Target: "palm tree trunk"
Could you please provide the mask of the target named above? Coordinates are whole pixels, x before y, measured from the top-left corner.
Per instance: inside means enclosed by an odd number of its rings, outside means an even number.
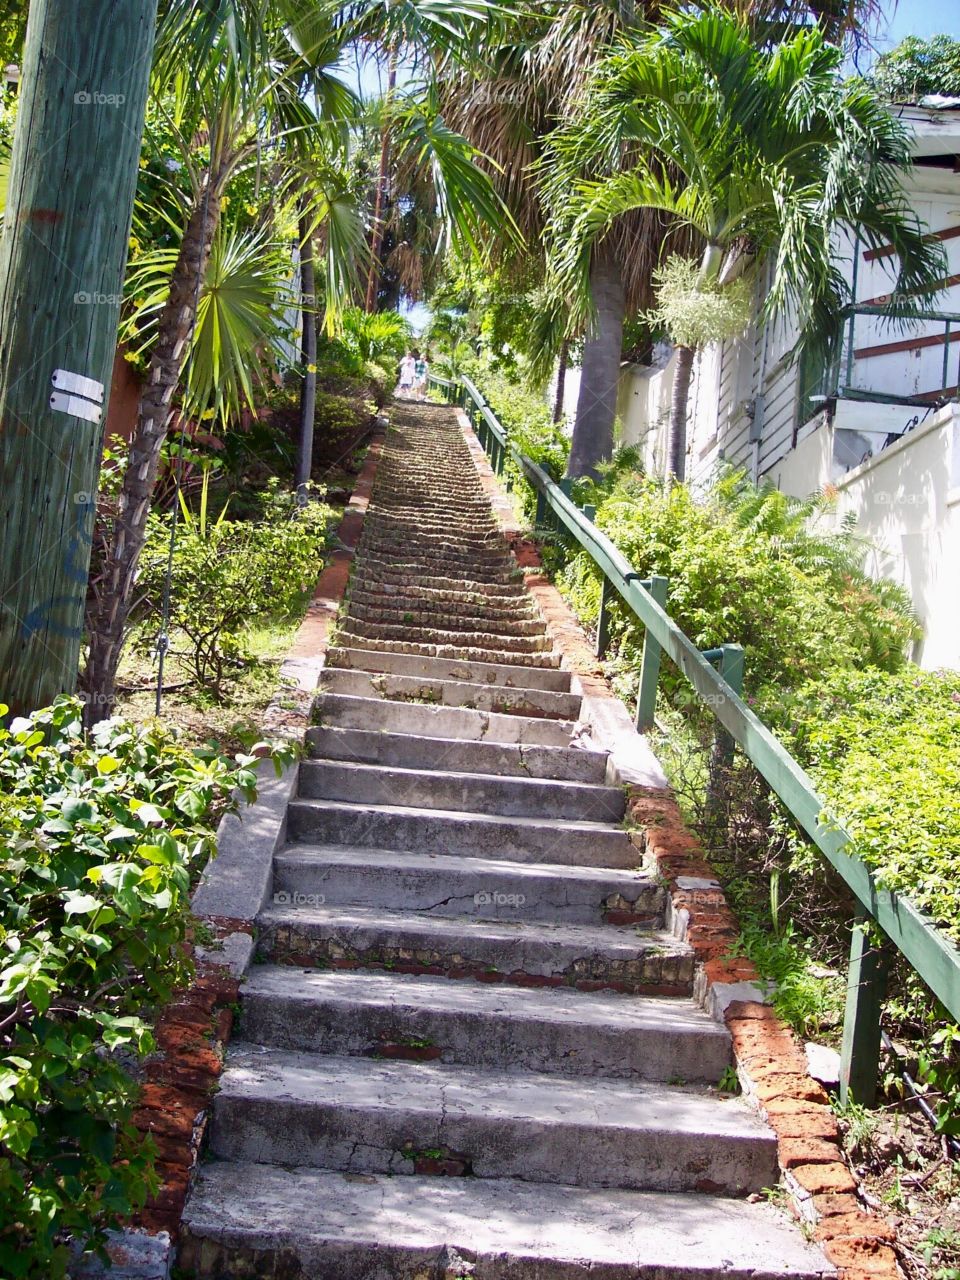
[[[299,440],[296,482],[298,503],[305,506],[308,496],[308,485],[311,478],[317,379],[316,370],[317,348],[315,270],[309,219],[302,211],[299,219],[302,323],[302,356],[304,371],[301,387]]]
[[[563,411],[566,375],[569,356],[569,342],[565,339],[560,347],[553,415],[553,423],[559,423],[563,416]]]
[[[676,364],[672,391],[669,427],[668,477],[682,483],[685,477],[685,471],[688,401],[695,355],[695,348],[679,345],[676,349]]]
[[[137,424],[131,442],[114,524],[105,559],[101,594],[88,621],[89,649],[83,682],[87,695],[86,717],[88,725],[110,716],[115,700],[115,681],[132,601],[137,567],[145,539],[146,521],[164,442],[172,412],[172,401],[180,382],[183,365],[196,317],[199,286],[205,275],[220,214],[220,184],[208,175],[205,186],[194,206],[171,278],[168,297],[160,317],[157,340],[151,359],[148,379],[141,397]]]
[[[365,311],[369,314],[376,310],[381,272],[380,256],[384,238],[384,208],[386,201],[390,159],[390,141],[389,120],[382,130],[381,148],[371,242],[371,259],[368,271]],[[397,80],[397,52],[390,53],[386,102],[390,103]]]
[[[590,289],[596,315],[585,342],[577,409],[567,473],[568,477],[597,476],[596,465],[611,456],[621,361],[625,298],[622,270],[608,247],[601,246],[595,251],[590,274]]]

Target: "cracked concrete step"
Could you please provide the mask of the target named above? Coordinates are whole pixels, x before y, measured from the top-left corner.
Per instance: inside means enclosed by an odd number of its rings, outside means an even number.
[[[241,1037],[248,1041],[280,1048],[358,1056],[403,1054],[403,1045],[432,1059],[474,1066],[580,1076],[716,1084],[732,1059],[729,1034],[689,1000],[558,989],[537,989],[380,972],[306,971],[284,966],[254,965],[243,988]]]
[[[437,917],[379,909],[290,905],[269,907],[258,914],[258,954],[264,960],[308,966],[332,964],[344,968],[369,967],[497,981],[504,980],[523,985],[566,985],[589,989],[605,986],[641,994],[688,996],[692,991],[693,955],[691,948],[668,933],[625,927]]]
[[[626,919],[649,928],[662,926],[666,899],[662,885],[638,872],[617,872],[602,868],[560,866],[547,863],[514,863],[476,857],[467,858],[325,843],[317,846],[291,845],[277,853],[274,864],[274,903],[317,900],[329,908],[341,905],[404,911],[430,916],[602,924],[607,910],[619,924]]]
[[[413,1174],[416,1155],[433,1151],[448,1152],[478,1179],[517,1178],[523,1181],[640,1190],[707,1191],[713,1194],[745,1195],[777,1182],[776,1135],[742,1099],[654,1083],[477,1070],[458,1064],[414,1063],[307,1053],[235,1042],[230,1047],[213,1104],[210,1147],[215,1157],[287,1165],[305,1165],[363,1173]]]
[[[836,1273],[823,1256],[773,1205],[744,1203],[713,1197],[644,1192],[596,1191],[522,1182],[412,1176],[393,1178],[227,1162],[205,1162],[185,1212],[179,1266],[197,1280],[289,1280],[446,1280],[469,1272],[470,1280],[659,1280],[832,1280]]]
[[[522,665],[556,669],[560,668],[561,656],[555,649],[531,654],[492,649],[469,644],[437,644],[424,641],[396,641],[371,638],[351,632],[347,623],[340,623],[336,639],[338,645],[355,649],[364,649],[380,652],[453,659],[488,664],[517,666]]]
[[[623,827],[606,822],[566,821],[561,824],[543,817],[504,817],[408,805],[359,803],[298,797],[290,802],[288,810],[288,833],[291,840],[409,851],[420,854],[444,854],[525,863],[535,862],[635,870],[641,857]]]
[[[462,706],[482,711],[557,719],[576,720],[580,714],[581,695],[518,687],[508,687],[453,680],[357,671],[327,665],[321,674],[320,689],[331,693],[396,701],[417,702],[443,706]]]
[[[440,769],[425,772],[423,767],[403,768],[330,760],[303,762],[300,767],[299,793],[302,797],[351,801],[356,803],[395,804],[498,815],[613,822],[622,821],[626,802],[622,788],[532,778],[505,777],[484,772],[464,772]]]
[[[412,735],[510,743],[531,743],[560,747],[568,747],[576,727],[574,722],[476,710],[470,708],[394,702],[386,700],[320,692],[314,703],[315,713],[323,725],[347,728],[375,729]]]
[[[356,650],[343,647],[334,647],[327,651],[326,664],[328,668],[350,669],[443,680],[456,680],[501,687],[533,688],[565,693],[570,691],[571,671],[507,664],[469,663],[450,658],[431,658],[410,654],[383,652],[367,649]]]
[[[431,737],[419,737],[403,733],[347,728],[313,726],[306,732],[310,753],[317,758],[379,765],[424,771],[443,770],[522,778],[547,779],[600,785],[605,781],[608,753],[577,746],[563,748],[533,744],[511,744]]]

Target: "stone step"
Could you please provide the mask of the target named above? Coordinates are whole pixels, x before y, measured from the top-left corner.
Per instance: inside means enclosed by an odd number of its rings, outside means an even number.
[[[355,1176],[338,1172],[216,1161],[204,1164],[186,1209],[179,1262],[184,1273],[201,1280],[260,1277],[270,1280],[447,1280],[468,1276],[473,1280],[654,1280],[834,1280],[836,1273],[817,1249],[774,1206],[699,1195],[576,1189],[567,1186],[460,1178]]]
[[[258,913],[258,951],[261,959],[304,966],[329,965],[340,968],[386,968],[401,972],[431,973],[532,986],[573,986],[585,990],[603,987],[650,995],[688,996],[692,990],[693,954],[689,946],[666,933],[627,927],[437,917],[356,907],[330,908],[306,904],[272,906]]]
[[[556,822],[543,817],[505,817],[407,805],[359,803],[298,797],[289,803],[288,830],[290,840],[352,845],[357,847],[403,850],[420,854],[441,854],[466,858],[480,857],[522,863],[535,862],[636,870],[641,856],[622,826],[601,822],[575,821]]]
[[[435,586],[450,582],[460,584],[463,589],[479,588],[485,586],[509,587],[522,582],[522,576],[512,564],[496,569],[473,563],[466,559],[453,570],[436,565],[426,567],[421,563],[394,555],[382,555],[368,548],[360,548],[356,560],[358,567],[355,576],[359,579],[406,581],[426,580]]]
[[[405,641],[386,640],[364,636],[351,631],[348,623],[342,623],[338,629],[337,636],[338,645],[355,649],[368,649],[372,651],[478,662],[487,665],[531,666],[546,669],[559,669],[562,656],[555,650],[529,654],[482,647],[471,644],[438,644],[425,641]]]
[[[350,607],[359,605],[368,610],[421,613],[427,611],[461,616],[472,619],[475,626],[487,621],[539,620],[539,615],[533,600],[520,597],[505,598],[496,604],[479,600],[475,592],[452,591],[448,592],[411,585],[401,587],[392,584],[388,587],[352,587],[349,595]]]
[[[409,654],[382,652],[368,649],[355,650],[343,647],[334,647],[327,652],[326,662],[327,668],[346,668],[433,679],[456,680],[501,687],[534,688],[565,693],[570,691],[571,675],[570,671],[508,664],[469,663],[447,658],[431,658]]]
[[[732,1061],[729,1034],[689,1000],[558,989],[538,989],[381,972],[305,971],[286,966],[254,965],[243,988],[241,1035],[245,1040],[279,1048],[358,1056],[415,1057],[474,1066],[578,1076],[715,1084]]]
[[[503,1178],[577,1186],[745,1195],[777,1182],[776,1137],[740,1098],[653,1083],[473,1069],[459,1064],[417,1063],[308,1053],[233,1042],[213,1102],[209,1149],[219,1159],[317,1167],[360,1173],[410,1175],[429,1152],[450,1152],[454,1165],[480,1179]]]
[[[322,725],[348,728],[373,729],[419,736],[511,743],[532,743],[560,747],[569,746],[577,725],[573,722],[483,711],[468,708],[397,702],[321,692],[315,700],[315,716]]]
[[[427,539],[420,541],[413,537],[400,533],[388,536],[372,532],[363,536],[358,547],[358,558],[362,564],[367,555],[392,562],[400,561],[424,569],[449,565],[459,568],[477,568],[492,572],[510,572],[514,565],[506,546],[502,541],[474,545],[457,544],[450,540]]]
[[[347,625],[352,633],[375,640],[396,640],[456,646],[465,649],[499,650],[510,653],[538,653],[552,648],[552,642],[544,631],[534,635],[514,635],[495,630],[471,631],[465,628],[440,628],[415,624],[367,622],[348,612]]]
[[[508,552],[507,545],[501,532],[495,528],[475,529],[465,523],[441,522],[431,527],[419,527],[410,522],[396,522],[388,517],[373,516],[364,521],[363,544],[381,543],[434,554],[487,552],[504,557]]]
[[[369,606],[350,599],[346,615],[351,621],[384,626],[427,629],[431,631],[463,632],[514,638],[544,636],[545,624],[539,616],[487,616],[477,609],[467,614],[447,610],[441,605],[425,605],[418,609],[403,609],[392,604]]]
[[[423,767],[396,768],[345,761],[304,761],[300,768],[300,796],[376,804],[398,804],[512,817],[519,816],[593,821],[620,822],[624,817],[625,800],[622,788],[557,781],[442,770],[424,771]]]
[[[454,707],[467,707],[477,710],[534,717],[576,720],[580,714],[581,700],[580,695],[519,687],[494,686],[455,680],[365,672],[326,666],[321,676],[320,689],[334,694]]]
[[[525,589],[521,578],[512,572],[504,581],[474,582],[468,576],[448,577],[432,574],[423,580],[429,585],[427,589],[441,592],[450,591],[468,595],[482,594],[485,599],[500,602],[517,600],[523,597]],[[390,566],[374,567],[367,558],[364,563],[362,579],[372,589],[396,588],[403,589],[420,580]]]
[[[313,726],[307,732],[308,746],[313,757],[427,771],[444,770],[489,774],[500,776],[601,784],[606,777],[607,753],[580,746],[562,748],[532,744],[508,744],[416,736],[371,730]]]
[[[658,882],[638,872],[617,872],[602,868],[574,867],[544,863],[512,863],[495,858],[463,857],[326,843],[321,845],[292,845],[279,852],[274,861],[273,902],[278,905],[318,902],[329,908],[349,906],[395,910],[428,916],[602,924],[609,918],[616,923],[636,923],[649,928],[662,927],[666,893]]]

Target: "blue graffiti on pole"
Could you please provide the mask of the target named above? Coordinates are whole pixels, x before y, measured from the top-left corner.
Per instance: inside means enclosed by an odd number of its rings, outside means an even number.
[[[93,519],[96,503],[92,494],[81,492],[74,496],[73,504],[78,510],[76,531],[67,542],[61,565],[62,575],[67,581],[86,587],[93,536]],[[81,614],[86,590],[56,595],[32,609],[23,620],[21,634],[24,639],[29,639],[39,632],[45,631],[52,636],[68,640],[80,640],[83,633],[82,624],[71,625],[50,616],[61,609],[71,615]]]

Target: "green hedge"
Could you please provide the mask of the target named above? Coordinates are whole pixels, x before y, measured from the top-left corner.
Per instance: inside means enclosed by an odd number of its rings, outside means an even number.
[[[851,834],[861,857],[876,869],[878,881],[886,888],[903,891],[916,905],[928,910],[960,943],[960,672],[924,672],[911,665],[896,674],[874,671],[829,673],[801,689],[782,715],[779,730],[786,744],[811,774],[830,810]]]
[[[125,1065],[154,1047],[148,1018],[190,974],[184,946],[191,882],[212,851],[219,816],[255,794],[254,756],[226,759],[185,749],[158,721],[145,727],[114,720],[103,722],[88,737],[81,730],[81,703],[63,698],[52,707],[0,728],[0,1125],[0,1276],[46,1280],[65,1275],[69,1238],[96,1246],[107,1228],[128,1216],[154,1187],[150,1146],[130,1123],[137,1089]]]
[[[834,669],[880,668],[894,672],[905,665],[905,648],[918,631],[908,595],[894,583],[872,581],[859,567],[860,549],[849,528],[832,533],[816,532],[817,503],[802,503],[771,490],[757,490],[735,472],[722,477],[708,493],[695,495],[683,485],[670,486],[628,470],[595,489],[596,521],[641,575],[662,574],[669,579],[667,611],[701,649],[734,642],[745,647],[746,690],[765,718],[778,720],[781,700],[806,682]],[[599,610],[600,578],[587,553],[561,554],[560,583],[582,618],[592,624]],[[644,629],[631,611],[617,605],[611,622],[620,666],[632,690],[639,667]],[[692,705],[692,692],[684,679],[669,665],[664,671],[663,691],[676,705]]]

